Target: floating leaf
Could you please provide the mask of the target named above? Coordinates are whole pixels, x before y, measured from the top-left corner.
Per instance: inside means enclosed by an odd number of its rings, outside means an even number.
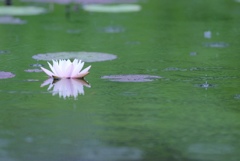
[[[125,82],[147,82],[154,81],[152,80],[163,78],[159,76],[147,75],[140,75],[134,74],[130,74],[128,75],[112,75],[100,77],[103,79],[109,79],[110,81]]]
[[[79,59],[85,62],[93,62],[104,61],[116,59],[117,57],[116,55],[104,53],[92,52],[55,52],[57,53],[53,53],[39,54],[35,55],[31,58],[39,60],[44,60],[48,61],[62,59]]]
[[[0,16],[0,24],[24,24],[27,22],[18,18],[15,18],[11,16]]]
[[[141,10],[141,6],[140,5],[132,4],[123,4],[111,5],[95,4],[90,4],[88,5],[84,5],[83,8],[84,10],[92,12],[109,12],[113,13],[124,12],[136,12]]]
[[[0,79],[5,79],[15,77],[15,75],[10,72],[8,72],[0,71]]]
[[[32,15],[36,15],[46,13],[47,11],[46,9],[41,7],[27,6],[0,6],[0,15],[10,15],[17,16],[15,15],[19,16]]]

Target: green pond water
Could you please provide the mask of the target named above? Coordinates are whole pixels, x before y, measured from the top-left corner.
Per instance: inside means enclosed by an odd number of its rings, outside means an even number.
[[[240,3],[232,0],[183,0],[179,1],[159,0],[145,0],[137,3],[142,7],[141,11],[124,13],[108,13],[88,12],[81,9],[77,11],[72,11],[67,19],[65,12],[65,6],[54,4],[54,10],[46,14],[31,16],[17,16],[28,23],[22,25],[0,24],[0,71],[12,72],[16,77],[5,79],[0,79],[0,161],[7,161],[227,161],[240,161],[240,70]],[[49,69],[46,61],[33,59],[32,56],[42,53],[69,52],[82,52],[80,51],[107,53],[116,55],[117,59],[109,61],[95,62],[86,62],[85,66],[92,65],[91,72],[85,79],[90,83],[91,88],[84,87],[84,95],[64,98],[54,94],[47,90],[48,86],[40,87],[47,78],[46,74],[42,72],[24,72],[29,69],[40,69],[31,66],[38,63]],[[103,76],[127,74],[153,75],[163,77],[149,82],[115,82],[102,78]],[[47,4],[30,3],[36,5],[48,8]],[[30,5],[26,3],[16,2],[15,5]]]

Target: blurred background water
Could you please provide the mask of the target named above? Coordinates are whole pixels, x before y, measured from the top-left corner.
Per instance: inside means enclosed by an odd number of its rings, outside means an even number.
[[[84,1],[77,3],[39,3],[39,1],[12,1],[12,6],[5,6],[2,0],[0,24],[0,71],[14,73],[14,78],[2,79],[4,74],[0,72],[0,160],[7,161],[157,161],[238,161],[240,157],[240,115],[239,111],[240,95],[239,77],[240,21],[240,2],[232,0],[191,0],[171,1],[165,0],[113,1]],[[114,54],[118,57],[113,60],[97,62],[86,62],[84,66],[93,65],[86,79],[90,84],[92,88],[83,87],[84,95],[79,94],[76,98],[55,95],[46,87],[39,87],[47,78],[46,74],[40,71],[39,65],[48,68],[47,61],[33,59],[33,55],[62,52],[82,52],[82,51]],[[159,76],[151,81],[139,81],[127,81],[104,79],[116,75],[122,76],[137,75],[146,76]],[[18,9],[14,8],[7,14],[2,12],[8,7],[28,7],[29,6],[39,7],[30,11],[24,8],[24,13],[36,11],[40,8],[48,12],[36,15],[15,15]],[[88,11],[83,9],[90,2],[94,4],[106,5],[102,12]],[[140,7],[132,12],[121,6],[123,3]],[[112,12],[111,6],[116,8],[120,12]]]

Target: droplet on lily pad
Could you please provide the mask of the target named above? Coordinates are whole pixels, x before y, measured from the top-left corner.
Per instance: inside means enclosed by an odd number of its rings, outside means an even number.
[[[128,75],[112,75],[104,76],[100,77],[103,79],[107,79],[111,81],[122,82],[150,82],[156,80],[154,79],[158,79],[163,78],[159,76],[147,75],[142,75],[134,74],[130,74]]]
[[[90,12],[108,12],[112,13],[127,12],[136,12],[141,10],[141,6],[136,4],[119,4],[111,5],[95,4],[88,4],[90,5],[85,5],[84,4],[83,9]]]
[[[0,6],[0,15],[6,15],[19,16],[36,15],[45,13],[48,11],[45,8],[32,6]]]
[[[117,57],[116,55],[104,53],[92,52],[55,52],[57,53],[53,53],[39,54],[35,55],[31,58],[38,60],[44,60],[48,61],[62,59],[79,59],[85,62],[93,62],[104,61],[116,59]]]
[[[24,24],[27,22],[23,20],[22,20],[19,18],[15,18],[11,16],[0,16],[0,24]]]
[[[9,72],[0,71],[0,79],[5,79],[15,77],[15,75],[13,73]]]

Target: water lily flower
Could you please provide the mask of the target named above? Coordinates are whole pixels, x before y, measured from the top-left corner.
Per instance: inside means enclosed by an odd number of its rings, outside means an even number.
[[[89,83],[82,79],[62,79],[56,80],[53,78],[49,78],[41,84],[41,88],[42,87],[49,85],[48,90],[49,92],[52,88],[52,92],[51,90],[53,96],[58,94],[61,99],[62,96],[65,100],[68,97],[73,97],[76,99],[78,95],[78,94],[83,95],[84,95],[84,90],[83,88],[84,86],[89,88],[91,87],[89,84]]]
[[[84,62],[80,61],[82,60],[74,59],[72,63],[69,59],[67,60],[58,60],[60,61],[51,60],[53,61],[53,65],[51,65],[48,61],[49,66],[51,70],[51,71],[46,69],[42,67],[41,68],[47,75],[54,78],[55,79],[68,78],[66,79],[74,78],[78,79],[83,78],[87,75],[89,74],[89,68],[90,70],[91,66],[89,66],[83,70],[82,69],[84,65]]]

